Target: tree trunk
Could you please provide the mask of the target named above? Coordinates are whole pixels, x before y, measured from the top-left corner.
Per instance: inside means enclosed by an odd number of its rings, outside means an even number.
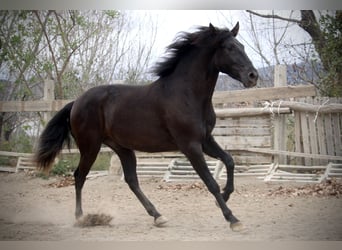
[[[325,39],[323,33],[320,28],[320,25],[317,20],[314,14],[313,10],[301,10],[301,20],[298,25],[307,32],[311,37],[315,48],[320,57],[322,63],[325,70],[329,70],[329,62],[328,58],[326,58],[322,52],[323,49],[325,45]]]

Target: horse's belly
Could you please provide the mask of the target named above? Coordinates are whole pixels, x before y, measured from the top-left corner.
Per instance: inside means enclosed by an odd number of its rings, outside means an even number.
[[[130,128],[132,126],[123,127],[119,129],[113,129],[111,138],[115,141],[115,143],[123,147],[135,150],[147,152],[158,152],[178,150],[176,145],[166,131],[156,128],[144,128],[144,125],[138,126],[136,125],[134,129]]]

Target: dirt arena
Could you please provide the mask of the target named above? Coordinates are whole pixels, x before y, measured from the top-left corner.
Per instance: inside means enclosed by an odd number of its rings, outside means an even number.
[[[253,177],[236,177],[236,190],[229,201],[229,205],[233,212],[244,224],[246,228],[243,232],[236,233],[231,231],[228,224],[215,204],[214,199],[201,182],[194,182],[182,184],[166,183],[156,179],[141,180],[141,187],[157,208],[170,221],[163,227],[153,227],[153,218],[148,215],[125,183],[116,176],[104,176],[87,180],[83,190],[83,207],[84,213],[103,213],[113,217],[109,226],[83,227],[75,227],[74,210],[74,187],[69,185],[62,187],[55,187],[62,182],[60,178],[50,178],[46,180],[23,173],[9,174],[0,172],[0,240],[67,241],[73,240],[92,241],[129,241],[133,240],[146,241],[182,240],[187,241],[218,241],[227,240],[250,241],[261,240],[282,241],[313,240],[317,241],[334,240],[342,241],[342,195],[325,195],[321,192],[299,191],[303,184],[267,184]]]

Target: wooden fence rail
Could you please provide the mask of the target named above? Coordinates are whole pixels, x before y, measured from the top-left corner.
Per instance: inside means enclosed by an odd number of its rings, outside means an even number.
[[[256,88],[240,90],[230,91],[218,91],[214,93],[213,98],[213,104],[227,103],[250,102],[255,101],[268,100],[272,100],[290,98],[298,97],[311,96],[316,96],[316,88],[312,85],[300,85],[296,86],[285,86],[269,88]]]
[[[51,112],[58,111],[68,103],[74,100],[37,100],[35,101],[1,101],[0,104],[0,112]]]
[[[280,100],[273,102],[273,108],[278,107],[284,108],[288,108],[295,111],[302,112],[308,112],[327,113],[341,113],[342,111],[342,104],[336,103],[316,105],[304,102],[292,101],[278,101]],[[325,99],[329,100],[329,97]]]
[[[293,97],[316,96],[316,90],[314,86],[310,85],[303,85],[301,86],[288,86],[284,87],[264,88],[258,88],[241,90],[231,91],[218,91],[214,93],[213,100],[214,105],[225,103],[248,102],[266,100],[272,100],[276,99]],[[52,112],[60,110],[62,107],[73,100],[37,100],[35,101],[0,101],[0,112]]]

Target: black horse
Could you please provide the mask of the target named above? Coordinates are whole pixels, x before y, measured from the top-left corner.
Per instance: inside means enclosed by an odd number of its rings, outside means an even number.
[[[233,230],[239,230],[242,225],[227,206],[226,203],[234,189],[234,162],[230,154],[224,151],[215,141],[211,133],[214,128],[216,119],[212,103],[212,98],[219,72],[225,73],[242,82],[245,87],[251,87],[257,85],[258,73],[244,51],[243,45],[235,38],[239,29],[239,23],[231,31],[227,29],[218,29],[211,24],[207,27],[199,27],[194,33],[182,32],[172,44],[167,47],[168,56],[153,69],[159,79],[148,85],[139,86],[119,85],[98,86],[87,91],[75,101],[68,104],[52,118],[41,135],[35,155],[38,168],[48,171],[52,167],[54,159],[63,147],[64,143],[69,141],[69,133],[73,137],[80,151],[80,159],[78,167],[74,173],[76,194],[76,218],[82,217],[81,193],[86,177],[99,152],[102,143],[108,146],[119,156],[123,168],[125,180],[150,215],[154,217],[155,225],[161,225],[167,221],[157,210],[140,189],[136,172],[136,159],[134,150],[149,152],[174,151],[179,149],[188,159],[209,190],[214,196],[226,219]],[[227,183],[221,195],[219,186],[208,169],[203,153],[220,160],[224,163],[227,169]]]

